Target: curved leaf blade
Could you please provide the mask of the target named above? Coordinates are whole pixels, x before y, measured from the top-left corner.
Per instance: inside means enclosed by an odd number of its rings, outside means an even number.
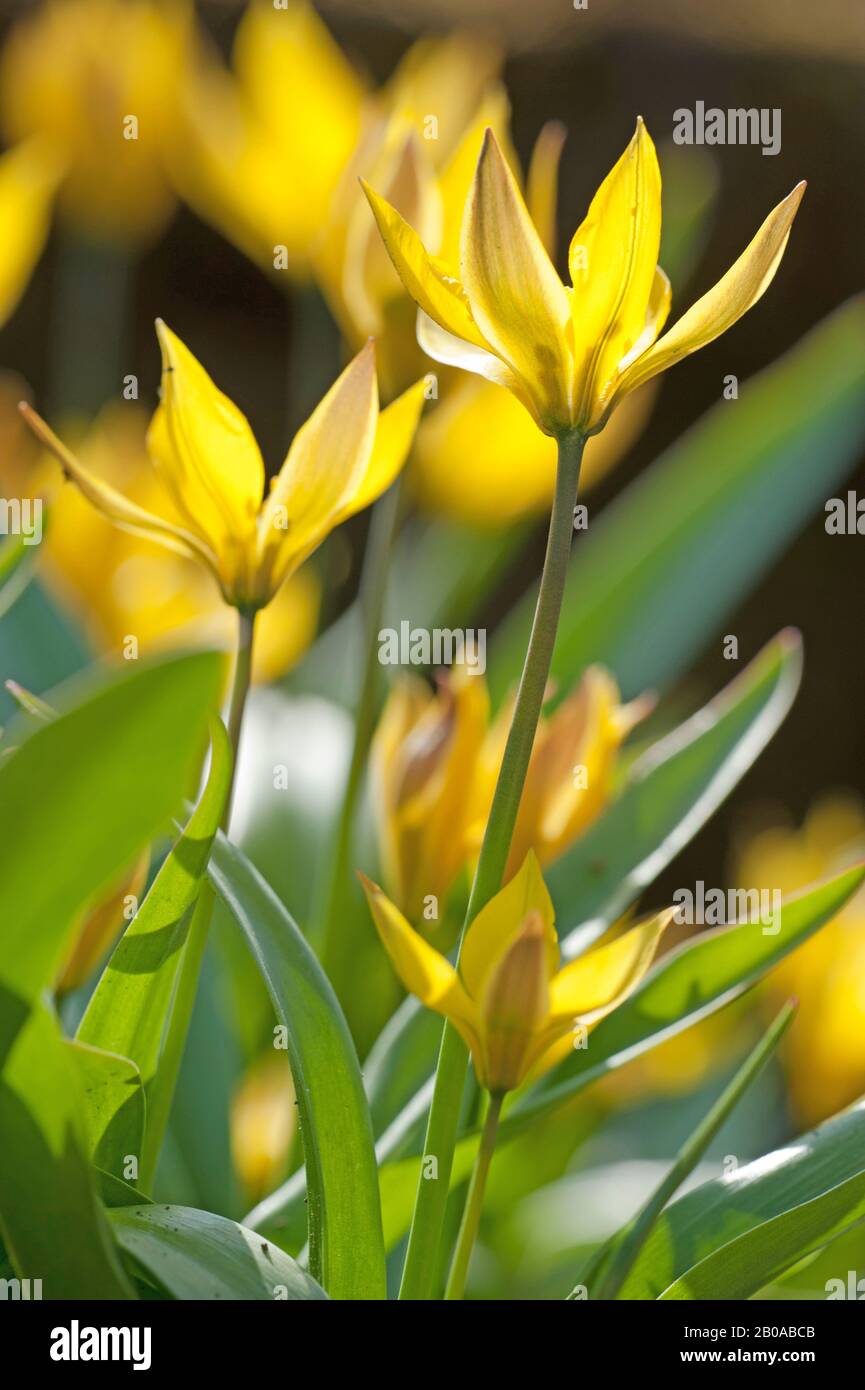
[[[138,1206],[114,1207],[108,1216],[119,1243],[129,1258],[174,1299],[251,1301],[255,1300],[300,1301],[326,1300],[327,1295],[314,1279],[278,1247],[247,1228],[218,1215],[183,1206],[149,1204]]]
[[[214,844],[208,872],[212,882],[243,930],[267,985],[277,1016],[284,1028],[297,1099],[306,1164],[310,1270],[334,1299],[379,1299],[387,1296],[378,1183],[371,1122],[356,1052],[338,1001],[309,944],[273,891],[240,851],[219,833]]]

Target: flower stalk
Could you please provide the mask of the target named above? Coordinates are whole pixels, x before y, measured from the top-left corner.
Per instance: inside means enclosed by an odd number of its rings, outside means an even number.
[[[548,679],[563,596],[573,532],[573,510],[576,500],[585,438],[580,431],[564,431],[559,437],[556,487],[538,599],[512,721],[469,900],[463,932],[500,888],[507,864],[519,806]],[[443,1030],[423,1153],[437,1157],[438,1175],[436,1182],[419,1179],[400,1292],[400,1299],[429,1299],[435,1277],[467,1063],[467,1046],[449,1021]]]
[[[142,1149],[139,1176],[140,1189],[148,1193],[152,1188],[161,1149],[169,1119],[194,1008],[201,968],[215,902],[215,894],[209,879],[205,878],[192,914],[181,959],[174,998],[168,1022],[162,1054],[149,1098],[148,1118]],[[255,612],[239,611],[237,651],[227,721],[233,756],[231,779],[220,828],[226,832],[229,825],[244,712],[250,685],[255,627]]]
[[[462,1300],[471,1256],[478,1233],[485,1189],[496,1141],[499,1120],[504,1095],[491,1095],[489,1101],[478,1151],[475,1161],[449,1276],[445,1292],[445,1301]]]

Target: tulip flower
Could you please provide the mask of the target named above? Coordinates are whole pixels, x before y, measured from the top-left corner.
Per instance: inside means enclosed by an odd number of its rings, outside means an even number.
[[[50,518],[40,550],[40,575],[59,604],[82,626],[95,652],[119,654],[131,636],[137,640],[140,655],[173,648],[202,646],[230,651],[235,639],[235,618],[199,561],[116,526],[73,485],[64,487],[62,474],[52,456],[36,454],[37,445],[13,404],[13,382],[0,382],[0,494],[41,499]],[[80,436],[74,452],[84,468],[145,510],[161,509],[168,520],[181,527],[182,519],[161,484],[145,450],[146,415],[133,403],[107,405]],[[311,566],[305,566],[285,582],[257,620],[252,670],[252,683],[277,680],[297,662],[315,635],[321,588]]]
[[[771,212],[745,251],[713,289],[696,302],[667,333],[662,334],[671,302],[671,284],[657,263],[661,225],[661,179],[654,146],[641,119],[630,143],[594,197],[586,218],[574,235],[569,252],[570,286],[561,282],[493,132],[488,130],[463,214],[459,261],[430,255],[417,231],[369,183],[364,186],[385,245],[407,290],[419,307],[417,340],[433,359],[474,372],[508,389],[519,399],[542,431],[557,438],[597,433],[624,396],[726,331],[761,297],[777,271],[804,188],[802,182]]]
[[[230,1139],[234,1165],[249,1200],[259,1200],[283,1175],[296,1132],[295,1092],[290,1068],[282,1055],[272,1052],[251,1066],[242,1078],[232,1099],[230,1115]]]
[[[535,854],[530,850],[517,874],[480,912],[466,932],[458,970],[415,931],[378,885],[360,876],[379,936],[403,985],[426,1007],[450,1019],[469,1047],[479,1083],[497,1097],[522,1085],[530,1073],[542,1072],[562,1055],[561,1042],[582,1026],[590,1027],[618,1006],[641,980],[652,961],[661,934],[672,916],[672,909],[651,918],[561,967],[553,906]]]
[[[248,613],[263,608],[337,525],[375,500],[393,482],[405,459],[423,403],[422,382],[379,413],[374,347],[370,342],[347,367],[296,436],[266,498],[264,463],[248,422],[234,404],[220,392],[188,348],[161,321],[156,325],[163,354],[162,399],[149,428],[148,445],[158,479],[181,522],[172,521],[169,508],[139,506],[82,465],[27,404],[21,407],[26,419],[88,501],[118,526],[199,562],[214,576],[226,603]]]
[[[175,197],[166,168],[166,153],[177,137],[179,98],[194,45],[191,7],[158,5],[149,0],[49,0],[15,22],[4,48],[0,68],[3,125],[13,141],[39,135],[62,159],[66,172],[60,195],[63,210],[79,228],[95,239],[138,245],[159,234],[174,209]]]
[[[490,726],[488,693],[483,678],[458,669],[433,692],[420,680],[405,680],[396,685],[383,711],[372,749],[372,770],[381,857],[388,889],[407,916],[418,920],[429,897],[444,905],[462,868],[478,859],[514,706],[508,701]],[[614,679],[604,669],[592,666],[549,718],[542,719],[535,737],[506,872],[511,877],[531,848],[544,866],[559,856],[601,814],[611,795],[619,750],[632,728],[651,708],[646,697],[622,706]]]

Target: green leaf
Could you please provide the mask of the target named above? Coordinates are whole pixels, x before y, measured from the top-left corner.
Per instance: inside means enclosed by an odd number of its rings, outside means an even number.
[[[608,929],[698,832],[751,766],[788,713],[801,679],[801,642],[797,634],[789,630],[777,636],[733,682],[688,721],[649,748],[634,764],[622,793],[602,817],[549,869],[548,882],[560,924],[572,920],[584,924],[569,937],[562,930],[564,955],[570,959]]]
[[[277,1016],[284,1028],[295,1087],[307,1172],[310,1270],[334,1299],[378,1299],[387,1296],[378,1184],[371,1123],[356,1052],[337,999],[309,944],[270,887],[236,847],[218,834],[208,870],[212,882],[244,932],[266,982]]]
[[[8,612],[24,591],[34,573],[36,548],[26,543],[23,536],[11,536],[0,547],[0,619]]]
[[[726,1245],[691,1269],[660,1295],[663,1300],[713,1300],[746,1299],[789,1269],[805,1256],[828,1244],[865,1220],[865,1171],[820,1196],[776,1217]]]
[[[865,434],[865,301],[858,297],[835,311],[783,358],[743,386],[737,403],[720,402],[600,516],[575,546],[551,672],[562,692],[567,692],[588,664],[601,661],[615,673],[625,694],[668,687],[721,628],[726,616],[751,591],[791,539],[857,461]],[[536,596],[535,584],[497,634],[490,650],[492,690],[499,700],[519,677]]]
[[[21,1277],[42,1277],[48,1298],[121,1298],[133,1295],[116,1254],[90,1169],[84,1100],[73,1052],[64,1043],[56,1017],[42,999],[64,958],[78,913],[150,840],[180,803],[193,772],[208,709],[217,697],[222,663],[213,655],[195,655],[139,668],[86,688],[77,705],[66,690],[54,702],[61,711],[55,722],[20,729],[22,741],[0,769],[0,1112],[0,1221],[6,1246]]]
[[[591,1032],[589,1047],[576,1051],[551,1074],[551,1081],[519,1099],[500,1124],[500,1134],[540,1113],[548,1113],[597,1078],[679,1032],[740,995],[769,969],[836,915],[865,880],[865,867],[858,866],[782,902],[777,932],[765,931],[759,923],[746,922],[705,932],[662,959],[638,988]]]
[[[675,1161],[662,1181],[633,1219],[595,1254],[569,1297],[574,1300],[582,1289],[587,1289],[592,1298],[604,1300],[615,1297],[663,1209],[694,1168],[745,1092],[762,1070],[793,1020],[796,1010],[795,1003],[788,1003],[780,1012],[760,1041],[737,1071],[713,1106],[682,1147]]]
[[[74,1061],[61,1036],[56,1016],[41,1000],[30,1006],[0,985],[0,1020],[6,1032],[15,1021],[14,1038],[6,1054],[0,1084],[0,1225],[5,1246],[19,1278],[41,1278],[46,1299],[124,1299],[134,1297],[120,1262],[96,1192],[82,1117],[83,1098]]]
[[[208,713],[218,697],[222,663],[216,654],[200,654],[169,659],[123,672],[93,692],[89,682],[79,703],[68,706],[80,683],[51,698],[60,715],[54,722],[24,728],[24,740],[0,769],[0,893],[3,957],[0,976],[8,986],[27,998],[52,981],[63,960],[78,910],[110,885],[177,810],[196,770]]]
[[[816,1209],[817,1218],[811,1226],[813,1211],[804,1211],[789,1224],[767,1231],[767,1265],[776,1249],[783,1264],[796,1242],[808,1244],[811,1230],[833,1231],[836,1219],[844,1228],[852,1211],[854,1221],[865,1165],[865,1100],[778,1150],[695,1189],[669,1206],[660,1218],[619,1294],[622,1299],[655,1299],[714,1254],[786,1213],[791,1213],[833,1193],[837,1196]],[[738,1278],[737,1251],[730,1251],[730,1279]],[[775,1274],[771,1272],[757,1275],[766,1284]],[[727,1292],[724,1297],[748,1296]],[[787,1244],[787,1231],[793,1236]]]
[[[222,815],[231,779],[232,757],[230,740],[220,719],[211,719],[212,755],[207,782],[187,826],[163,864],[141,906],[115,948],[89,1002],[76,1035],[80,1042],[130,1058],[148,1088],[157,1070],[163,1032],[192,909],[197,901],[214,837]],[[114,1170],[107,1162],[100,1165]]]
[[[113,1176],[122,1177],[126,1158],[139,1158],[144,1129],[145,1103],[140,1073],[133,1061],[71,1040],[68,1045],[78,1071],[79,1080],[84,1099],[84,1121],[92,1162]]]
[[[184,1206],[150,1205],[114,1207],[108,1215],[118,1240],[128,1257],[168,1295],[179,1300],[287,1301],[326,1300],[326,1292],[282,1250],[253,1231],[221,1216]]]

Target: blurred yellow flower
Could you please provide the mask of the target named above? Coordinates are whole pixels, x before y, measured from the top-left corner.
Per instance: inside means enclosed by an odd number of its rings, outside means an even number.
[[[59,995],[77,988],[88,980],[130,920],[136,909],[147,880],[150,858],[149,849],[122,875],[113,888],[79,916],[70,953],[58,977],[55,988]]]
[[[805,186],[801,183],[769,216],[743,254],[722,279],[660,338],[672,300],[669,280],[657,264],[661,225],[661,182],[655,149],[641,119],[632,140],[594,197],[587,216],[573,237],[568,257],[572,286],[565,286],[559,278],[492,129],[487,132],[463,215],[459,258],[431,255],[418,232],[383,195],[364,185],[386,247],[410,295],[418,305],[418,341],[435,360],[473,372],[511,390],[543,432],[556,436],[576,430],[587,436],[602,428],[614,407],[626,394],[722,334],[759,299],[775,275]]]
[[[774,1010],[778,1000],[796,996],[800,1002],[797,1017],[782,1046],[789,1093],[799,1121],[809,1128],[861,1096],[865,1087],[865,891],[858,892],[837,917],[776,966],[764,986]],[[839,794],[826,796],[813,805],[800,828],[776,824],[755,833],[735,852],[732,878],[737,885],[766,887],[788,895],[865,858],[865,810],[856,798]]]
[[[360,875],[380,938],[404,987],[430,1009],[449,1018],[469,1047],[479,1082],[495,1096],[519,1087],[529,1074],[543,1071],[570,1051],[576,1029],[591,1027],[625,999],[647,971],[672,909],[646,921],[561,968],[553,907],[535,856],[530,850],[517,874],[480,912],[466,931],[458,969],[414,931],[398,909],[373,882]]]
[[[421,679],[405,678],[395,686],[385,706],[372,744],[371,767],[381,861],[388,890],[410,919],[438,921],[461,869],[477,857],[489,813],[511,717],[508,703],[490,725],[488,695],[483,677],[458,668],[433,690]],[[576,689],[537,730],[506,873],[513,874],[531,847],[544,866],[560,855],[602,811],[611,794],[618,750],[637,720],[648,711],[645,700],[622,706],[613,677],[596,666],[586,670]],[[434,899],[434,917],[425,912],[427,899]]]
[[[219,391],[195,357],[162,322],[157,323],[163,359],[161,401],[148,430],[148,447],[155,469],[159,495],[152,506],[141,506],[83,465],[27,404],[21,407],[29,424],[91,504],[120,527],[198,561],[215,577],[226,603],[249,612],[264,607],[336,526],[374,501],[393,481],[406,458],[423,402],[422,382],[379,412],[374,347],[369,342],[351,362],[297,434],[266,498],[264,462],[248,422],[235,405]],[[172,506],[161,505],[166,493]]]
[[[178,102],[194,40],[192,5],[157,3],[152,0],[50,0],[16,21],[0,57],[0,87],[4,132],[12,141],[38,135],[57,151],[67,169],[60,202],[71,220],[91,237],[124,243],[146,242],[162,230],[176,203],[165,165],[167,149],[178,136]]]
[[[42,141],[34,140],[20,145],[0,157],[0,225],[2,229],[3,247],[0,257],[0,325],[8,319],[16,307],[45,243],[50,223],[51,204],[61,172],[61,165]]]
[[[261,1059],[246,1072],[232,1100],[230,1120],[230,1139],[234,1165],[250,1202],[257,1201],[272,1189],[283,1176],[296,1130],[295,1094],[290,1069],[283,1054],[274,1053]]]
[[[130,638],[136,639],[139,652],[196,646],[232,650],[236,623],[208,574],[197,561],[113,525],[75,486],[63,486],[63,476],[51,456],[37,455],[36,444],[13,405],[22,393],[12,380],[0,384],[0,488],[9,495],[41,497],[49,518],[40,552],[42,576],[54,596],[83,627],[94,648],[100,653],[120,655]],[[159,509],[178,526],[182,521],[162,487],[145,451],[146,414],[132,403],[107,405],[88,429],[71,431],[81,439],[77,452],[85,468],[145,511]],[[253,681],[276,680],[299,659],[315,635],[320,594],[316,577],[307,566],[289,579],[258,619],[253,657]]]

